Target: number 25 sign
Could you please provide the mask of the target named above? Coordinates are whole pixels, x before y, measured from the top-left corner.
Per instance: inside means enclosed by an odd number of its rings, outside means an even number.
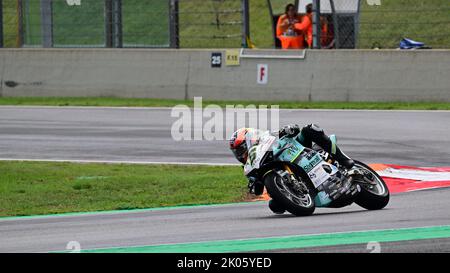
[[[213,52],[211,56],[211,67],[216,68],[220,68],[222,65],[222,53],[218,52]]]

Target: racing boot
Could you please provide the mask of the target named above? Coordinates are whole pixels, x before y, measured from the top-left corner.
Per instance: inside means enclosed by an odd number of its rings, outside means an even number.
[[[318,126],[314,124],[310,124],[302,128],[301,133],[302,138],[308,143],[314,142],[318,145],[328,153],[332,155],[334,159],[335,159],[343,166],[348,169],[351,169],[354,165],[354,161],[342,152],[339,147],[336,146],[337,141],[335,136],[332,136],[333,140],[325,134],[323,130]]]
[[[335,154],[331,153],[336,160],[343,166],[348,169],[349,169],[353,168],[354,164],[354,161],[339,149],[339,147],[335,146],[336,147],[336,151]]]

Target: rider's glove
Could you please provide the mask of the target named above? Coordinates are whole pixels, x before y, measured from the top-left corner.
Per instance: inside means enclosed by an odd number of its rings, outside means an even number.
[[[279,130],[279,136],[280,138],[284,136],[292,137],[297,135],[299,134],[301,130],[299,126],[296,124],[292,124],[294,125],[289,125],[285,126]]]
[[[260,181],[258,180],[254,177],[249,177],[249,184],[248,182],[249,193],[257,195],[259,195],[263,194],[264,188],[264,184]]]

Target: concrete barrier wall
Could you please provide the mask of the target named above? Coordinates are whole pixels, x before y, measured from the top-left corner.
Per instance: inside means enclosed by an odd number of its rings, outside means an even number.
[[[1,79],[0,96],[39,96],[96,97],[103,96],[182,99],[190,99],[196,96],[201,96],[205,99],[224,100],[286,100],[309,101],[443,101],[450,102],[450,50],[396,51],[355,50],[307,51],[305,59],[241,59],[240,66],[228,67],[223,64],[221,68],[211,68],[211,50],[157,50],[135,49],[0,49],[0,73]],[[268,83],[264,85],[257,84],[257,64],[268,64]]]

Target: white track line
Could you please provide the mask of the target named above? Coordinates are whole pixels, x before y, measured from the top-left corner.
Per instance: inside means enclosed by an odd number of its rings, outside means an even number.
[[[0,158],[0,161],[7,161],[30,162],[51,162],[74,163],[90,163],[113,164],[130,164],[149,165],[147,164],[156,165],[193,165],[216,166],[240,166],[240,164],[230,163],[218,163],[196,162],[169,162],[147,161],[121,161],[99,160],[88,160],[66,159],[35,159],[19,158],[21,159],[13,158]]]
[[[178,107],[132,107],[128,106],[120,107],[96,106],[42,106],[34,105],[30,106],[22,105],[1,105],[0,109],[64,109],[72,109],[87,110],[91,109],[108,110],[171,110]],[[279,111],[289,111],[312,112],[399,112],[422,113],[450,113],[450,110],[387,110],[365,109],[298,109],[280,108]],[[263,105],[268,105],[266,104],[260,104]],[[224,109],[226,107],[221,107]]]

